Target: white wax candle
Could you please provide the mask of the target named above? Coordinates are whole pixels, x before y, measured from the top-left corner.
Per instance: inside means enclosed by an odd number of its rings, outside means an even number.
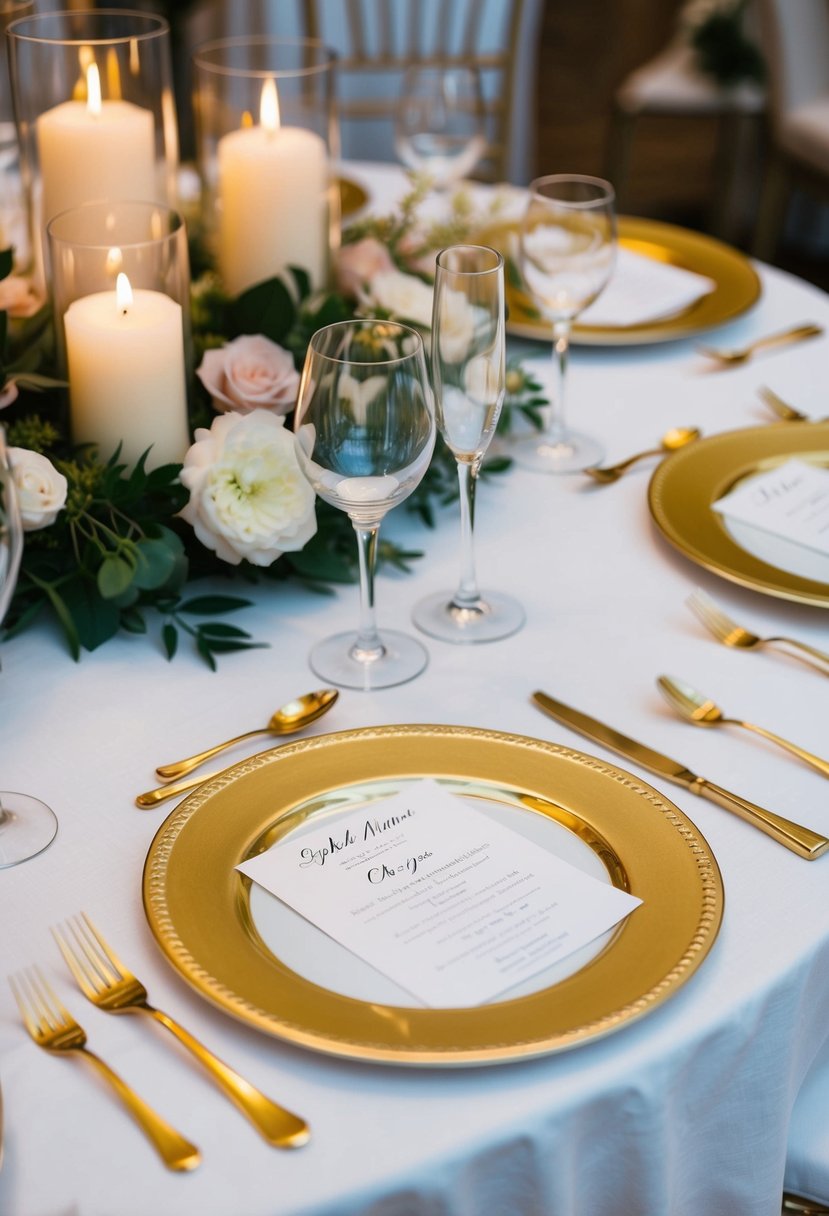
[[[91,64],[88,75],[88,101],[65,101],[41,115],[35,124],[42,183],[42,225],[61,212],[89,201],[156,201],[155,144],[154,119],[151,111],[124,100],[102,100],[93,82],[97,80],[97,69]]]
[[[75,442],[95,442],[106,460],[121,442],[121,457],[130,466],[152,445],[145,467],[151,469],[168,462],[180,462],[189,445],[182,312],[180,305],[161,292],[136,289],[129,304],[118,304],[115,291],[95,293],[72,302],[64,316],[72,433]]]
[[[289,264],[306,269],[315,287],[324,286],[327,267],[328,235],[327,189],[328,183],[327,149],[323,139],[310,130],[294,127],[280,127],[276,121],[234,131],[223,137],[218,143],[219,269],[228,292],[234,296],[254,284],[279,274]],[[263,110],[266,96],[267,81],[263,89]]]

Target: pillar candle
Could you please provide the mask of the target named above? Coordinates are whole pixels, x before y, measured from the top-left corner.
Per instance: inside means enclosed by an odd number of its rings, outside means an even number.
[[[121,454],[125,464],[133,465],[152,444],[146,467],[151,469],[168,462],[180,462],[189,446],[182,310],[180,305],[161,292],[142,289],[131,290],[127,276],[119,273],[116,291],[97,292],[74,301],[64,315],[72,435],[75,442],[97,443],[104,460],[122,443]]]
[[[45,112],[37,119],[36,132],[42,184],[41,219],[43,225],[60,212],[89,201],[106,200],[156,201],[156,192],[154,116],[150,110],[122,100],[101,100],[98,70],[94,63],[87,68],[87,99],[66,101]]]
[[[221,138],[218,145],[219,268],[226,290],[234,296],[248,287],[282,272],[287,265],[296,265],[307,271],[315,287],[325,285],[328,249],[328,174],[327,151],[324,139],[308,129],[280,126],[275,83],[269,79],[263,86],[259,126],[244,127]]]

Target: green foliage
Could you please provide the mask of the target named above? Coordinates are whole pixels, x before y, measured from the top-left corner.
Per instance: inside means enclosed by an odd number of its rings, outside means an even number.
[[[766,64],[759,47],[745,34],[744,23],[746,5],[745,0],[736,0],[736,2],[721,8],[715,8],[691,31],[691,42],[702,70],[724,88],[733,87],[745,82],[764,84],[766,77]]]

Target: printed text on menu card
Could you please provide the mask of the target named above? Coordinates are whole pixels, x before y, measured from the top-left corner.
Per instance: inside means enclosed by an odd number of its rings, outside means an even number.
[[[326,822],[314,831],[287,838],[237,868],[430,1007],[474,1006],[495,998],[611,929],[641,902],[629,894],[589,876],[444,790],[436,781],[418,781],[394,797]]]
[[[793,459],[764,474],[748,479],[712,506],[718,512],[822,553],[829,556],[829,470]]]

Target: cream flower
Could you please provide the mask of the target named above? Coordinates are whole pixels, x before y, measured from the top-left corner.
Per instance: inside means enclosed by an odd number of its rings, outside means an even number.
[[[438,349],[441,359],[450,363],[461,363],[466,357],[475,334],[477,319],[476,314],[482,311],[471,306],[463,293],[447,290],[444,295],[440,307],[440,317]]]
[[[394,271],[394,264],[386,246],[373,237],[366,237],[361,240],[341,247],[336,255],[336,277],[338,287],[345,295],[361,298],[365,293],[364,289],[371,284],[376,275]]]
[[[247,414],[227,413],[215,418],[210,429],[196,429],[196,441],[186,453],[180,480],[190,492],[190,500],[179,515],[192,525],[199,541],[229,563],[237,565],[244,559],[258,566],[270,566],[284,552],[299,551],[316,532],[315,494],[298,465],[295,436],[284,428],[283,419],[260,409]]]
[[[0,310],[7,311],[11,318],[27,318],[32,316],[44,305],[44,299],[36,290],[31,281],[21,276],[10,275],[0,281]]]
[[[419,278],[394,270],[376,275],[370,285],[371,301],[403,321],[407,321],[427,329],[431,327],[433,288]]]
[[[47,527],[53,523],[66,501],[68,484],[66,479],[43,454],[26,449],[10,447],[8,452],[24,530],[33,531]]]
[[[292,355],[262,335],[242,335],[221,348],[206,350],[197,374],[210,394],[215,408],[218,412],[235,411],[248,412],[255,409],[265,409],[277,414],[286,414],[294,407],[299,383],[299,375],[295,369]]]

